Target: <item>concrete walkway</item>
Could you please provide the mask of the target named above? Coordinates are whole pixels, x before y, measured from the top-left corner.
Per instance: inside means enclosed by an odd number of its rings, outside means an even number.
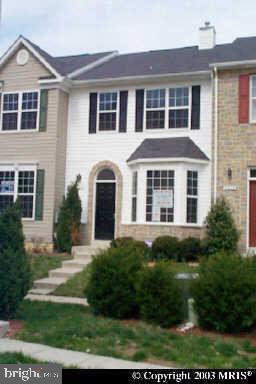
[[[29,294],[24,298],[31,301],[39,301],[56,303],[65,304],[76,304],[86,306],[88,306],[88,303],[86,299],[73,297],[60,296],[48,295],[43,295]]]
[[[51,347],[44,345],[4,338],[0,340],[0,353],[13,352],[20,352],[29,357],[46,362],[55,362],[67,367],[73,366],[78,368],[87,369],[162,369],[167,367],[144,363],[132,362],[114,358],[101,356],[85,353]]]

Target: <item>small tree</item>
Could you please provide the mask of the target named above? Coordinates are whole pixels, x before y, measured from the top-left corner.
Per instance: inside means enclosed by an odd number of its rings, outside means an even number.
[[[28,291],[31,285],[31,277],[32,277],[29,259],[25,251],[20,209],[18,203],[16,203],[5,210],[0,216],[0,318],[7,319],[14,315],[20,303]]]
[[[219,198],[215,204],[212,207],[206,219],[206,237],[204,243],[205,248],[208,255],[214,254],[220,251],[232,252],[236,252],[239,238],[239,233],[235,225],[231,210],[229,206],[226,202],[224,198]]]
[[[81,215],[82,209],[81,205],[81,201],[79,195],[79,184],[82,176],[78,175],[75,182],[71,184],[68,188],[67,195],[63,197],[63,201],[60,209],[58,223],[57,227],[56,242],[57,247],[59,251],[64,252],[71,252],[72,245],[78,245],[80,242],[80,238],[79,231],[80,233]]]

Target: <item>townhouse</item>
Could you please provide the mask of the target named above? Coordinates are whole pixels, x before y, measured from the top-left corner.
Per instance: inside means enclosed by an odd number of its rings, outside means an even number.
[[[123,236],[132,236],[142,240],[152,240],[157,236],[167,234],[182,237],[192,236],[203,237],[204,221],[212,202],[222,194],[230,201],[241,236],[241,249],[254,248],[256,243],[256,165],[253,140],[256,115],[256,79],[254,75],[256,38],[240,38],[229,44],[215,45],[215,28],[207,23],[199,30],[199,45],[185,48],[127,54],[111,52],[62,57],[53,57],[23,37],[19,37],[0,60],[1,102],[0,139],[0,210],[20,196],[22,204],[23,222],[27,243],[40,242],[52,248],[54,227],[57,221],[59,205],[67,187],[79,173],[82,177],[80,191],[83,209],[81,231],[83,244]]]

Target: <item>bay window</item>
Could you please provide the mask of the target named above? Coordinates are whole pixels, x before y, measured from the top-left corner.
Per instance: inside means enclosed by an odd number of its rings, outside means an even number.
[[[2,97],[1,120],[1,131],[13,131],[36,130],[38,127],[39,94],[38,91],[27,91],[25,92],[3,93]]]
[[[147,182],[146,205],[146,222],[174,222],[174,180],[175,174],[174,170],[147,170]]]
[[[197,214],[198,206],[198,172],[196,171],[189,171],[191,170],[187,171],[187,223],[197,223],[197,219],[198,213]]]
[[[116,92],[106,92],[104,93],[100,93],[99,96],[99,106],[98,121],[99,119],[98,127],[99,131],[111,131],[116,130],[117,124],[117,115],[118,97],[118,93]]]
[[[136,170],[132,175],[132,222],[136,222],[137,220],[137,201],[138,183],[138,173]]]
[[[30,219],[34,219],[35,191],[36,171],[34,167],[21,167],[17,169],[6,169],[6,170],[2,167],[0,167],[0,212],[5,209],[18,199],[19,199],[23,218]]]

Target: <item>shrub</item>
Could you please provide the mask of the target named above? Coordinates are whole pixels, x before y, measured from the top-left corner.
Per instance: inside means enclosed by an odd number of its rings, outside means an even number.
[[[177,238],[176,237],[168,236],[162,236],[155,239],[152,245],[152,258],[156,260],[167,259],[175,259],[177,260],[179,256],[179,242]]]
[[[200,268],[199,278],[193,282],[192,290],[195,301],[195,308],[198,314],[200,325],[207,329],[211,329],[222,332],[237,332],[249,329],[256,323],[256,269],[252,260],[246,259],[239,256],[222,252],[202,262]]]
[[[133,244],[134,240],[134,238],[132,237],[122,237],[114,239],[111,242],[111,246],[112,248],[129,247]]]
[[[75,182],[71,184],[68,188],[67,195],[63,197],[63,201],[60,209],[57,227],[56,239],[56,243],[57,249],[61,252],[66,252],[70,253],[73,245],[78,245],[80,242],[80,238],[79,234],[81,221],[81,211],[82,213],[81,201],[79,195],[79,184],[82,176],[78,175]]]
[[[189,261],[194,261],[198,260],[198,259],[201,254],[201,243],[200,239],[192,237],[188,237],[180,241],[179,248],[179,258],[180,260]]]
[[[113,240],[112,240],[111,244],[111,248],[135,248],[139,251],[145,256],[148,252],[149,250],[145,242],[136,240],[134,238],[130,237],[121,237]]]
[[[0,318],[5,319],[11,318],[15,314],[18,307],[31,286],[31,275],[30,262],[24,247],[24,238],[22,230],[22,226],[20,210],[18,203],[16,203],[0,214],[0,295]]]
[[[233,219],[231,210],[224,198],[220,198],[212,207],[206,219],[206,237],[204,241],[204,247],[208,255],[214,254],[220,251],[224,251],[228,252],[233,253],[237,251],[237,246],[239,238],[239,233],[236,227]]]
[[[166,267],[166,263],[162,262],[157,264],[154,268],[144,268],[139,274],[138,281],[136,285],[137,291],[137,298],[140,308],[140,313],[143,319],[149,322],[157,324],[163,327],[168,327],[178,323],[182,320],[182,302],[181,293],[179,290],[177,283],[172,274]]]
[[[103,252],[94,258],[91,265],[91,275],[85,292],[88,302],[95,313],[116,318],[128,318],[136,316],[138,313],[138,306],[136,301],[135,288],[135,282],[137,277],[137,273],[142,267],[143,259],[140,252],[135,248],[124,248],[111,248]]]

